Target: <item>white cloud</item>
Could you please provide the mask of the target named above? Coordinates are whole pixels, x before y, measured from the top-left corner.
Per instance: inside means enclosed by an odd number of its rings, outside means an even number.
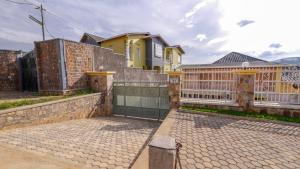
[[[218,37],[216,38],[215,38],[207,42],[207,45],[212,45],[216,44],[221,43],[227,40],[227,37]]]
[[[194,26],[194,24],[190,23],[185,26],[188,28],[193,28]]]
[[[188,18],[193,16],[197,11],[203,7],[205,7],[209,2],[210,1],[212,0],[205,0],[203,1],[202,1],[196,4],[190,11],[185,14],[185,17]]]
[[[25,31],[9,29],[5,28],[0,28],[0,38],[6,39],[12,41],[24,43],[32,42],[34,41],[41,40],[41,35],[38,35],[38,34]]]
[[[197,0],[142,0],[133,2],[130,0],[125,0],[119,1],[115,0],[99,1],[94,0],[87,3],[81,0],[50,0],[52,1],[28,0],[37,4],[43,1],[45,8],[61,17],[65,21],[45,12],[47,26],[50,32],[56,37],[62,37],[72,40],[78,40],[83,32],[93,33],[104,37],[108,37],[119,33],[140,31],[142,32],[146,31],[155,34],[160,34],[171,44],[179,44],[183,46],[186,52],[184,59],[184,63],[208,63],[223,56],[229,51],[236,51],[247,54],[258,56],[265,52],[280,57],[291,55],[295,56],[300,54],[300,48],[299,44],[300,34],[300,24],[298,17],[300,14],[299,8],[300,4],[300,0]],[[8,47],[15,41],[18,48],[24,43],[32,45],[33,41],[41,40],[41,30],[39,26],[31,22],[28,18],[28,13],[39,17],[39,11],[30,6],[17,5],[6,1],[2,1],[0,7],[0,45],[9,44]],[[244,20],[256,22],[241,28],[237,23]],[[279,43],[283,46],[274,51],[268,46],[275,43]],[[152,11],[147,13],[143,11]]]
[[[280,42],[282,46],[281,50],[288,53],[296,50],[300,48],[299,44],[300,34],[299,32],[300,28],[300,22],[298,22],[298,16],[300,15],[300,11],[298,8],[300,5],[300,0],[290,0],[286,1],[282,0],[263,0],[265,1],[257,0],[219,0],[219,6],[222,17],[219,21],[221,27],[223,31],[227,32],[228,38],[225,45],[219,50],[238,50],[246,53],[251,52],[258,56],[258,55],[269,49],[269,45],[275,42]],[[246,18],[251,18],[255,23],[248,27],[248,26],[241,28],[236,23]]]
[[[206,35],[205,34],[201,34],[201,33],[197,35],[195,39],[201,42],[207,39]]]

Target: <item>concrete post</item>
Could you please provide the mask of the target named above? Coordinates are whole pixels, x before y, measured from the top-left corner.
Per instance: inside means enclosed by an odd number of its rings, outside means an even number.
[[[250,111],[254,110],[252,109],[254,105],[254,87],[256,71],[254,70],[241,70],[237,72],[238,76],[237,81],[238,79],[237,88],[237,101],[238,105],[242,107],[244,111]]]
[[[148,146],[149,146],[149,169],[174,169],[175,164],[176,152],[176,146],[175,139],[171,137],[167,136],[157,136],[153,138],[153,139]]]
[[[103,114],[106,115],[112,115],[112,105],[113,95],[112,91],[113,87],[113,74],[115,74],[115,72],[103,71],[105,72],[87,72],[87,73],[89,77],[89,84],[92,90],[96,91],[97,92],[101,92],[104,96],[104,101]]]
[[[181,76],[182,72],[167,72],[169,76],[168,79],[168,86],[170,101],[170,108],[179,108],[180,104],[180,84]]]

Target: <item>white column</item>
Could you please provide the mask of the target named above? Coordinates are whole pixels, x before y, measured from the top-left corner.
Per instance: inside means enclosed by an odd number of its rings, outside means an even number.
[[[127,67],[129,67],[130,61],[130,54],[129,45],[130,45],[128,40],[126,40],[125,43],[125,55],[127,63]]]

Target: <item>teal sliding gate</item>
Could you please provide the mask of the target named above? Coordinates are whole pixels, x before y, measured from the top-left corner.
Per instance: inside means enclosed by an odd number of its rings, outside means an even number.
[[[130,116],[144,118],[158,119],[159,120],[164,119],[169,111],[169,100],[167,84],[166,83],[146,82],[114,82],[113,87],[113,114],[118,115]]]

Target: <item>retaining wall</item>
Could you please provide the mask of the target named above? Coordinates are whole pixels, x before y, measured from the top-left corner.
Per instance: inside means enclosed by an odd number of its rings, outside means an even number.
[[[5,110],[0,111],[0,129],[5,129],[26,126],[40,124],[50,123],[68,120],[75,119],[87,118],[97,116],[105,115],[103,112],[104,96],[100,93],[92,94],[54,101],[32,105],[26,106]]]
[[[273,106],[269,106],[265,105],[267,106],[253,106],[251,111],[254,112],[259,113],[263,113],[275,115],[280,115],[290,117],[300,117],[300,111],[299,107],[283,106],[277,107]],[[181,102],[181,106],[187,106],[197,108],[202,108],[221,109],[226,110],[243,111],[243,107],[237,105],[231,104],[233,105],[227,104],[217,104],[195,103]]]

